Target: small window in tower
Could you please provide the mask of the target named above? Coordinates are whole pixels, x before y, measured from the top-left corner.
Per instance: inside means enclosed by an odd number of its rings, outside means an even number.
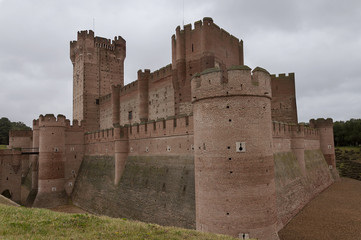
[[[128,114],[128,119],[131,120],[132,118],[132,111],[129,111]]]
[[[96,99],[96,104],[99,105],[99,99]]]
[[[192,52],[194,52],[194,45],[192,43]]]

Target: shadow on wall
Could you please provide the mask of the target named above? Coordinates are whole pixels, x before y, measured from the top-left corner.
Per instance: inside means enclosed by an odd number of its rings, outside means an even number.
[[[11,194],[10,190],[7,189],[5,190],[0,194],[9,199],[12,199],[12,192]]]

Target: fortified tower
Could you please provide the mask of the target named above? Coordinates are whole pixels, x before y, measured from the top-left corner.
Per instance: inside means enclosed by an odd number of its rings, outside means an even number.
[[[78,32],[77,41],[70,42],[70,57],[73,64],[73,119],[82,120],[86,120],[86,131],[94,131],[99,129],[99,98],[103,96],[111,93],[111,86],[119,84],[124,87],[124,61],[126,54],[126,43],[124,39],[119,36],[115,37],[113,41],[99,37],[94,37],[94,32],[90,30]]]
[[[297,125],[299,124],[295,125],[291,125],[291,131],[292,137],[290,142],[292,151],[295,155],[300,167],[300,169],[303,175],[306,175],[306,168],[304,156],[305,146],[305,141],[304,126],[303,124]]]
[[[284,74],[275,75],[271,75],[272,97],[272,120],[275,121],[281,122],[298,124],[297,110],[296,101],[295,78],[295,73],[289,73],[288,75]]]
[[[176,34],[172,36],[172,56],[173,80],[175,107],[175,115],[191,113],[191,97],[190,80],[195,73],[199,73],[206,69],[215,67],[220,68],[223,72],[227,68],[236,65],[243,65],[243,42],[238,39],[216,25],[211,18],[204,18],[203,21],[199,21],[195,22],[193,30],[191,25],[185,25],[182,31],[179,26],[176,29]]]
[[[334,143],[333,126],[333,121],[331,118],[325,119],[320,118],[316,120],[311,118],[310,122],[310,127],[316,128],[319,129],[320,139],[320,144],[321,150],[324,156],[326,161],[330,167],[330,168],[335,169],[336,169],[335,153]]]
[[[119,182],[125,167],[129,152],[128,153],[129,147],[128,128],[126,127],[115,127],[114,129],[115,133],[114,142],[114,147],[115,167],[115,176],[114,183],[116,186]]]
[[[194,142],[196,210],[196,230],[230,235],[241,238],[278,239],[276,228],[276,205],[274,163],[272,145],[271,103],[271,80],[270,75],[266,70],[259,68],[254,69],[252,75],[250,67],[245,66],[235,66],[224,73],[221,69],[209,69],[194,77],[191,82],[194,119]],[[227,73],[227,78],[223,77]]]
[[[38,164],[39,162],[38,175],[38,191],[33,207],[51,207],[66,204],[67,198],[64,187],[65,182],[64,177],[64,170],[66,158],[65,155],[65,136],[66,118],[62,115],[58,115],[57,118],[52,114],[47,114],[44,116],[40,114],[39,121],[39,157]]]
[[[32,154],[30,160],[31,158],[32,176],[32,187],[31,191],[33,191],[37,192],[38,188],[38,164],[39,156],[34,154],[33,156]],[[33,139],[32,148],[37,149],[39,149],[39,120],[33,120]]]

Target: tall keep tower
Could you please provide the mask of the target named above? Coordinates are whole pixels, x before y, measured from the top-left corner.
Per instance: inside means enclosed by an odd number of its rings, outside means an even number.
[[[78,32],[77,41],[70,42],[70,57],[73,64],[73,119],[82,120],[86,120],[86,131],[92,131],[100,128],[99,119],[99,98],[111,93],[111,86],[120,84],[122,87],[124,84],[124,61],[126,54],[126,43],[124,39],[119,36],[115,37],[113,41],[99,37],[94,37],[94,32],[90,30]]]
[[[243,42],[238,39],[216,25],[211,18],[206,18],[201,21],[195,22],[193,30],[191,25],[185,25],[182,31],[179,26],[176,29],[176,34],[172,36],[172,54],[173,82],[175,101],[175,111],[176,115],[185,113],[189,114],[191,111],[191,97],[190,80],[194,74],[209,68],[217,67],[224,71],[229,67],[236,65],[244,65],[243,54]]]
[[[276,201],[274,167],[272,144],[271,101],[271,79],[269,73],[264,69],[256,68],[251,75],[251,69],[246,66],[236,66],[225,72],[219,69],[209,69],[194,77],[191,82],[194,119],[194,138],[196,221],[196,230],[231,235],[242,239],[255,238],[262,240],[279,239],[276,230]],[[227,79],[223,76],[227,74]]]

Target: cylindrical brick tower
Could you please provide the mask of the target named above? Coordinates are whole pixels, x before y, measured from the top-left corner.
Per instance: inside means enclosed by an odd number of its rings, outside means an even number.
[[[40,114],[39,121],[39,150],[38,193],[33,205],[35,207],[52,207],[65,204],[67,203],[67,196],[64,187],[65,182],[64,177],[65,153],[65,134],[66,118],[62,115],[58,115],[56,119],[53,114],[48,114],[44,116]]]
[[[336,169],[335,152],[334,144],[333,125],[333,121],[331,118],[325,119],[320,118],[316,120],[311,118],[310,122],[311,127],[319,129],[320,139],[320,147],[325,159],[329,166],[332,166],[332,169]]]
[[[302,174],[305,175],[306,173],[306,168],[304,156],[305,145],[304,136],[304,125],[302,124],[298,125],[292,125],[292,130],[291,147],[292,151],[295,155],[300,167]]]
[[[114,148],[115,156],[115,176],[114,183],[116,186],[119,182],[123,173],[127,159],[129,151],[128,129],[127,127],[116,127],[114,128],[115,134]]]
[[[32,176],[32,189],[30,190],[36,190],[37,192],[38,186],[38,161],[39,155],[31,155]],[[39,148],[39,120],[33,120],[33,139],[32,148],[34,148],[34,150],[38,150]]]
[[[139,113],[139,118],[141,122],[145,122],[148,121],[148,109],[149,103],[148,104],[149,85],[150,70],[146,69],[143,73],[140,69],[138,72],[138,93]]]
[[[251,69],[246,66],[238,66],[228,70],[228,80],[224,79],[224,74],[218,69],[209,69],[192,79],[191,85],[194,116],[194,130],[195,164],[196,216],[196,230],[230,235],[243,238],[274,239],[279,239],[276,230],[276,209],[274,163],[272,148],[271,97],[270,74],[265,70],[257,67],[251,75]]]
[[[111,103],[112,109],[112,120],[113,126],[115,125],[119,125],[120,121],[120,93],[121,85],[113,85],[112,88],[112,95],[111,93],[112,99]]]

